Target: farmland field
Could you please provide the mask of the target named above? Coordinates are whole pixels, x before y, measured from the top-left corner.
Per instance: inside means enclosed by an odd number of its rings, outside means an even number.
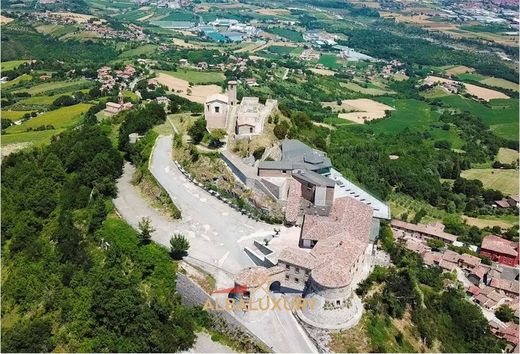
[[[282,46],[274,45],[267,48],[268,51],[277,54],[281,55],[285,55],[294,54],[294,55],[299,54],[303,51],[303,48],[297,47]]]
[[[65,90],[71,91],[78,90],[91,85],[91,82],[85,79],[78,79],[80,80],[65,81],[61,81],[44,83],[25,89],[19,89],[14,92],[26,92],[32,95],[32,96],[39,95],[46,92],[58,90]]]
[[[501,137],[514,140],[518,140],[519,125],[518,120],[519,114],[518,99],[503,99],[491,100],[489,103],[491,108],[483,104],[470,99],[465,98],[458,95],[451,95],[439,98],[442,102],[451,107],[456,108],[462,112],[467,111],[473,114],[490,126],[491,130]]]
[[[3,90],[4,89],[14,86],[23,82],[32,80],[32,76],[27,74],[24,74],[12,80],[5,83],[2,83],[0,86]]]
[[[27,113],[31,113],[31,111],[2,111],[1,110],[0,115],[2,119],[7,119],[11,120],[16,121],[20,119]]]
[[[11,61],[1,62],[0,67],[1,67],[1,71],[7,71],[15,69],[27,61],[25,60],[15,60]]]
[[[323,64],[326,68],[333,69],[340,67],[341,66],[337,63],[337,59],[336,55],[332,54],[322,54],[318,62],[318,63]]]
[[[281,28],[272,28],[266,31],[269,32],[279,36],[291,40],[289,41],[298,42],[304,42],[302,33],[293,30]]]
[[[152,44],[147,44],[142,46],[122,52],[119,56],[119,58],[125,58],[138,57],[142,55],[150,54],[155,52],[157,48],[158,47]]]
[[[512,149],[504,148],[500,148],[496,158],[496,160],[502,163],[508,163],[508,164],[518,159],[519,157],[519,152]]]
[[[34,131],[2,135],[1,144],[3,147],[7,145],[25,143],[29,143],[37,145],[48,143],[53,135],[57,134],[63,130],[46,130],[44,131]]]
[[[206,84],[220,82],[224,81],[225,77],[223,73],[221,72],[200,71],[194,70],[187,70],[181,69],[176,71],[165,71],[164,73],[180,79],[185,80],[194,84]]]
[[[392,92],[390,91],[386,91],[380,88],[376,88],[368,87],[366,88],[359,85],[353,82],[345,83],[341,82],[340,85],[352,91],[375,96],[379,96],[387,94],[392,94]]]
[[[492,77],[488,77],[480,81],[481,82],[487,85],[497,87],[518,91],[519,89],[517,84],[513,82],[509,81],[499,78]]]
[[[461,173],[461,177],[468,179],[477,179],[481,181],[485,188],[497,189],[506,194],[510,194],[517,195],[519,190],[518,185],[518,180],[519,174],[518,170],[492,169],[469,169],[471,170],[466,170]]]
[[[12,126],[6,129],[7,134],[2,136],[5,139],[10,133],[20,133],[24,132],[29,128],[37,128],[41,126],[52,125],[55,129],[73,126],[80,122],[82,113],[86,112],[90,108],[90,104],[81,103],[67,107],[63,107],[53,111],[47,112],[20,125],[16,126]]]

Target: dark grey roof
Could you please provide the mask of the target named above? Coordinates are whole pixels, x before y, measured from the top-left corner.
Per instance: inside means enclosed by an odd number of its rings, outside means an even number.
[[[317,186],[335,187],[335,181],[331,180],[331,179],[324,176],[315,172],[308,170],[295,170],[291,175],[298,180],[307,182]]]
[[[261,169],[283,169],[287,170],[298,169],[307,169],[313,171],[332,167],[330,159],[322,151],[315,150],[298,140],[290,139],[282,140],[282,161],[261,161],[258,166]]]

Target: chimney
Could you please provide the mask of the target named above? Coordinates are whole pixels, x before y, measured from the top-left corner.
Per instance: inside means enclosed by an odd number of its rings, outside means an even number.
[[[237,88],[237,82],[233,80],[228,82],[228,98],[229,104],[233,106],[236,104],[237,100],[236,90]]]

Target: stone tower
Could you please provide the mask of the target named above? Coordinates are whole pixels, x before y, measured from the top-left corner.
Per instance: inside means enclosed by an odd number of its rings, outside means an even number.
[[[236,105],[237,101],[237,96],[236,92],[237,88],[237,82],[233,80],[228,82],[228,103],[232,106]]]

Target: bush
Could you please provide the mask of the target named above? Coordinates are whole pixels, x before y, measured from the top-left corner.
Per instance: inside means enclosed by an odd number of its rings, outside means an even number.
[[[185,237],[184,235],[180,234],[174,234],[174,235],[170,240],[170,252],[173,258],[177,260],[179,260],[186,256],[189,248],[190,247],[189,242]]]

